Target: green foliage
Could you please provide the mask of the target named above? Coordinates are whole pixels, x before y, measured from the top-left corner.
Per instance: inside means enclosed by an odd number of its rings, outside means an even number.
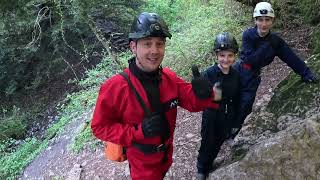
[[[97,17],[102,17],[108,20],[110,20],[114,22],[118,22],[120,26],[121,26],[125,29],[127,29],[129,24],[131,23],[133,13],[135,13],[135,9],[139,8],[142,4],[143,6],[143,1],[139,0],[133,0],[129,1],[123,0],[118,1],[108,0],[95,0],[91,1],[75,0],[71,0],[70,2],[71,12],[74,16],[79,22],[92,20]],[[60,0],[55,0],[56,2]]]
[[[93,49],[101,46],[92,42],[95,36],[91,29],[90,24],[95,27],[97,18],[104,19],[109,22],[117,22],[117,24],[123,32],[128,32],[129,23],[138,8],[143,4],[142,0],[127,1],[95,0],[73,0],[69,1],[55,0],[22,0],[11,2],[6,0],[0,2],[1,11],[0,18],[0,45],[1,49],[0,56],[0,71],[3,72],[0,78],[0,92],[1,96],[11,96],[16,92],[24,92],[29,89],[35,89],[49,81],[60,77],[73,67],[85,62],[89,63]]]
[[[276,0],[275,2],[274,0],[273,6],[275,11],[276,19],[276,25],[287,28],[289,27],[293,27],[297,26],[301,24],[303,20],[303,18],[301,15],[301,10],[297,4],[296,0]]]
[[[186,5],[186,2],[181,0],[149,0],[145,7],[144,6],[144,11],[149,12],[154,12],[158,14],[165,19],[166,23],[169,25],[173,24],[178,15],[179,17],[180,15],[178,14],[179,10],[179,9],[183,8],[182,6]]]
[[[0,117],[0,141],[7,140],[11,138],[20,139],[24,137],[26,129],[26,123],[27,115],[24,113],[20,111],[20,109],[15,106],[9,111],[8,111],[4,109],[3,108],[2,117]]]
[[[73,120],[79,117],[83,114],[83,112],[89,111],[91,107],[93,107],[97,96],[98,88],[96,87],[92,87],[92,88],[73,93],[68,95],[66,98],[64,103],[60,105],[59,109],[61,110],[60,114],[60,118],[58,122],[52,125],[46,132],[45,138],[50,139],[54,137],[58,134],[64,131],[64,127]]]
[[[77,153],[81,151],[84,147],[86,144],[87,148],[88,146],[94,149],[99,142],[92,134],[92,130],[91,129],[90,124],[91,123],[87,122],[81,130],[79,134],[78,134],[74,140],[73,144],[71,145],[71,149],[75,152]]]
[[[48,143],[46,142],[40,142],[34,138],[30,139],[26,139],[20,146],[16,148],[16,151],[9,152],[3,150],[8,148],[3,148],[3,147],[10,146],[16,146],[14,145],[16,141],[10,141],[0,142],[0,175],[0,179],[16,179],[17,177],[25,166],[29,163],[46,147]]]
[[[313,26],[315,26],[315,30],[311,37],[312,37],[312,47],[314,50],[314,54],[320,53],[320,39],[319,35],[320,15],[320,2],[319,0],[313,1],[315,0],[275,0],[274,5],[276,13],[277,19],[278,19],[277,24],[283,27],[292,27],[301,25],[307,22],[308,23]]]
[[[320,1],[318,0],[296,0],[296,2],[301,10],[300,11],[303,15],[305,20],[310,23],[314,25],[319,24],[320,22]]]
[[[278,85],[274,92],[275,93],[267,107],[268,110],[273,113],[277,116],[288,113],[294,113],[303,116],[308,109],[313,106],[320,106],[316,104],[319,103],[320,95],[320,84],[309,84],[302,82],[300,77],[292,72],[287,78]],[[320,54],[312,56],[307,60],[313,63],[307,64],[316,72],[314,73],[320,74]]]
[[[88,76],[77,83],[82,87],[84,88],[97,86],[101,84],[106,78],[111,76],[116,72],[120,70],[118,66],[112,62],[111,58],[109,56],[105,55],[102,61],[94,68],[90,70],[86,71],[86,76]],[[118,55],[119,58],[121,63],[124,64],[121,66],[126,66],[127,62],[128,59],[132,56],[130,52],[125,52]]]
[[[207,4],[203,4],[198,1],[192,1],[184,2],[184,4],[178,4],[175,11],[177,15],[170,28],[173,35],[172,40],[168,41],[168,45],[166,53],[166,59],[163,64],[172,68],[180,75],[187,78],[190,74],[190,70],[191,64],[197,64],[203,67],[211,66],[214,62],[214,56],[212,52],[213,43],[215,35],[222,32],[227,31],[233,34],[239,39],[242,29],[238,28],[245,22],[247,22],[250,18],[244,13],[240,15],[236,14],[240,11],[244,12],[241,5],[233,2],[233,5],[228,1],[221,0],[211,1]],[[176,2],[180,3],[183,1],[178,1]],[[245,17],[248,20],[244,20]]]

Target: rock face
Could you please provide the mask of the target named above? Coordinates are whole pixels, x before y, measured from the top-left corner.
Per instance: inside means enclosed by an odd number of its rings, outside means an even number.
[[[270,133],[268,138],[250,147],[250,149],[241,160],[230,164],[220,168],[210,175],[211,179],[258,179],[320,179],[320,114],[316,108],[308,113],[313,115],[303,120],[295,117],[287,118],[289,117],[280,117],[277,119],[278,125],[281,125],[282,132]],[[239,142],[236,138],[235,145]]]

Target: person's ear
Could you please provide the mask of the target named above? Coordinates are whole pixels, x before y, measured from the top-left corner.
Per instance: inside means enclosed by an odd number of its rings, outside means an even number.
[[[275,22],[275,17],[273,17],[272,20],[272,24],[276,23]]]
[[[137,48],[137,42],[135,41],[130,41],[129,45],[131,50],[133,54],[136,54]]]

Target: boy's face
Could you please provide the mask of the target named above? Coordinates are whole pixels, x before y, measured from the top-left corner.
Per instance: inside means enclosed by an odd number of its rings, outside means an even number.
[[[273,19],[272,17],[262,16],[260,17],[256,17],[255,22],[255,23],[257,26],[261,34],[265,34],[269,33],[269,32],[272,27],[273,23]]]
[[[159,37],[145,37],[147,38],[143,38],[136,41],[131,41],[130,44],[130,48],[133,54],[135,54],[136,58],[136,63],[138,67],[142,70],[146,72],[151,72],[157,70],[162,62],[164,57],[165,49],[165,38]]]
[[[235,59],[236,57],[234,52],[230,50],[224,50],[220,51],[216,53],[217,57],[218,64],[219,64],[222,69],[229,70],[229,69],[235,61]]]

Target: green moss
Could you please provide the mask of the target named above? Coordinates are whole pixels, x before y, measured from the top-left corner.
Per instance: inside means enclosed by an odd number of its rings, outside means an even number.
[[[299,76],[292,72],[285,80],[281,82],[275,90],[275,93],[267,107],[267,111],[268,110],[276,115],[277,117],[283,114],[290,113],[296,113],[302,115],[308,110],[320,95],[319,88],[320,90],[320,83],[314,84],[310,84],[302,82]],[[318,74],[320,74],[320,54],[315,55],[307,60],[312,62],[308,66],[312,69]]]
[[[244,158],[248,151],[248,149],[242,148],[233,148],[232,151],[232,162],[236,162],[239,161]]]
[[[320,52],[320,24],[314,29],[316,29],[313,34],[312,39],[312,43],[311,43],[313,47],[313,51],[315,54],[319,54]]]

